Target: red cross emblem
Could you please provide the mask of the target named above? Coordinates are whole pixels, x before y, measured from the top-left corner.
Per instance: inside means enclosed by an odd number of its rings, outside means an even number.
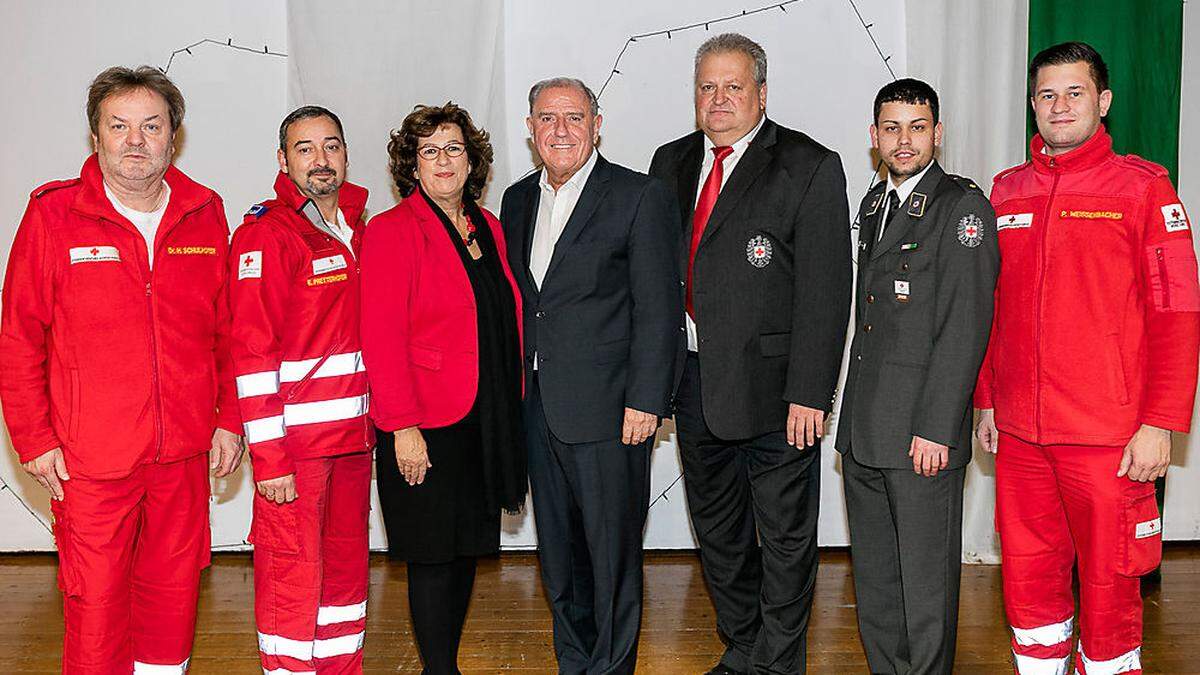
[[[1171,214],[1173,219],[1178,219],[1180,215],[1178,209],[1173,209]]]
[[[244,261],[243,265],[248,267],[249,266],[254,262],[252,256],[247,256]]]
[[[757,257],[761,257],[765,254],[765,250],[760,246],[755,249],[755,254]]]
[[[1010,224],[1015,223],[1016,219],[1015,215],[1012,215],[1008,220],[1008,221]]]
[[[975,225],[969,225],[965,230],[965,234],[969,237],[975,237],[978,231]]]
[[[91,255],[93,256],[97,256],[99,252],[99,248],[93,247],[90,251]]]

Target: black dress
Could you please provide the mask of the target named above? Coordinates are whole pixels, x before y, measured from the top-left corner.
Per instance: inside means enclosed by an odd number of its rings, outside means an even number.
[[[521,375],[520,349],[512,290],[505,276],[492,233],[478,207],[468,202],[465,210],[474,225],[482,256],[473,260],[453,224],[435,204],[426,198],[454,243],[460,259],[445,264],[463,264],[474,293],[478,331],[479,380],[475,404],[463,419],[446,427],[421,429],[432,465],[421,485],[409,486],[396,465],[393,433],[377,430],[376,466],[377,485],[388,542],[388,556],[409,562],[436,563],[496,553],[499,549],[501,510],[518,508],[524,501],[526,479],[520,417]]]

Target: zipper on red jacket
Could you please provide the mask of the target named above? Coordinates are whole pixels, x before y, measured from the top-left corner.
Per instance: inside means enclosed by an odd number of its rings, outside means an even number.
[[[1049,165],[1053,172],[1052,185],[1043,212],[1043,224],[1038,249],[1039,260],[1038,271],[1037,296],[1035,311],[1035,347],[1034,351],[1035,361],[1035,404],[1034,415],[1035,437],[1041,442],[1041,393],[1042,388],[1041,379],[1041,361],[1042,343],[1041,339],[1042,311],[1045,283],[1047,254],[1045,249],[1047,236],[1050,225],[1051,208],[1060,176],[1055,158],[1051,157],[1049,161]]]
[[[163,414],[158,370],[159,362],[157,350],[151,281],[147,281],[145,286],[147,303],[148,327],[150,336],[152,385],[155,408],[156,443],[155,452],[155,461],[157,462],[161,453],[163,441]]]
[[[1156,247],[1155,251],[1160,282],[1162,291],[1163,307],[1164,311],[1170,310],[1171,306],[1169,288],[1169,281],[1164,254],[1162,247]]]

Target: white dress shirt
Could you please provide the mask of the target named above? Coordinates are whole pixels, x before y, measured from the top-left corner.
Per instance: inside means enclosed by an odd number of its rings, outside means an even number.
[[[352,257],[354,256],[353,245],[352,247],[353,228],[346,223],[346,217],[340,208],[337,209],[335,222],[326,223],[337,237],[346,247],[350,252]]]
[[[556,190],[551,186],[545,167],[541,172],[539,183],[540,197],[531,245],[529,269],[538,288],[541,289],[557,242],[570,218],[597,160],[597,154],[594,150],[584,165],[562,185]],[[538,367],[537,353],[534,357],[534,370]]]
[[[149,265],[152,269],[153,263],[156,232],[168,205],[170,197],[170,187],[164,180],[161,187],[163,192],[160,205],[157,209],[151,212],[142,212],[128,207],[121,203],[114,193],[110,189],[106,183],[104,187],[106,196],[116,211],[130,221],[143,237],[146,243]]]
[[[732,151],[724,160],[722,164],[723,170],[721,188],[727,183],[734,169],[750,143],[756,136],[766,119],[764,114],[757,126],[740,139],[732,144]],[[712,151],[715,145],[705,134],[704,139],[704,149],[699,180],[697,186],[694,207],[698,201],[704,185],[713,167],[716,158]],[[687,350],[694,352],[698,351],[698,341],[696,325],[691,317],[685,312],[685,321],[687,337]]]
[[[933,164],[932,159],[929,164],[920,172],[908,178],[898,185],[894,184],[894,179],[889,175],[889,187],[888,192],[895,191],[897,195],[901,209],[908,200],[912,193]],[[882,198],[883,206],[883,211],[881,223],[887,223],[890,216],[888,214],[890,203],[887,192]],[[878,228],[878,232],[876,233],[877,241],[881,239],[885,228]]]

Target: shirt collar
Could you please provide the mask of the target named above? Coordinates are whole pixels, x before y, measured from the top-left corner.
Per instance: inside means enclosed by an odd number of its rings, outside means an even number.
[[[890,174],[886,181],[888,191],[895,190],[900,203],[905,203],[933,164],[933,159],[921,172],[910,177],[897,187],[892,184]]]
[[[582,167],[573,174],[560,188],[570,188],[574,190],[580,191],[586,183],[597,161],[598,152],[594,147],[591,155]],[[549,181],[546,169],[543,167],[540,175],[539,184],[540,188],[544,191],[556,192]]]
[[[765,122],[766,118],[765,114],[760,117],[759,122],[752,130],[732,144],[733,154],[740,156],[756,136],[761,129]],[[710,155],[713,148],[716,147],[712,140],[705,134],[704,139],[705,155],[706,159]]]

